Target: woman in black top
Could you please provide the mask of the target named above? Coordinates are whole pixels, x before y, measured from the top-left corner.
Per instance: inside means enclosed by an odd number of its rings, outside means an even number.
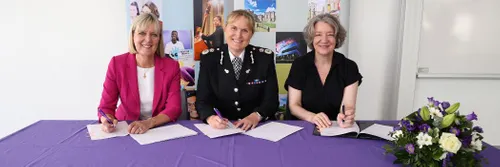
[[[287,119],[300,119],[308,121],[315,124],[320,128],[329,127],[332,123],[330,120],[336,119],[338,124],[342,127],[350,127],[354,124],[356,99],[358,87],[361,82],[362,77],[355,62],[347,58],[341,53],[335,52],[334,48],[338,48],[343,44],[346,34],[346,32],[336,17],[329,14],[321,14],[311,19],[308,24],[304,29],[304,35],[309,47],[314,49],[305,55],[294,60],[284,88],[288,90],[289,106],[290,112],[287,112]],[[344,113],[340,112],[343,107],[344,106]]]

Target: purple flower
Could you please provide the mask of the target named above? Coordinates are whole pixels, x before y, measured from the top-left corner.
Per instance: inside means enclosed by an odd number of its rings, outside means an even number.
[[[447,157],[443,160],[443,162],[442,166],[445,167],[447,167],[447,163],[451,161],[451,157],[453,156],[453,153],[449,153],[445,156]]]
[[[429,104],[434,104],[434,99],[435,98],[431,97],[426,98],[428,99]]]
[[[472,113],[466,116],[467,121],[477,120],[477,116],[473,111]]]
[[[442,108],[445,110],[450,107],[450,103],[445,101],[444,100],[441,104]]]
[[[478,126],[474,126],[476,127],[473,127],[473,130],[479,133],[483,133],[484,132],[482,128]]]
[[[412,124],[411,123],[411,122],[407,120],[403,120],[402,123],[405,128],[409,131],[411,131],[415,130],[415,126]]]
[[[461,142],[463,147],[466,148],[470,146],[472,140],[472,136],[471,135],[467,135],[469,136],[466,136],[462,139],[460,139]]]
[[[393,131],[401,130],[401,126],[394,126],[393,129]]]
[[[454,127],[450,128],[450,131],[448,132],[455,134],[457,136],[459,136],[460,132],[460,130],[458,128]]]
[[[430,128],[430,126],[426,124],[423,124],[419,126],[420,131],[425,132],[423,133],[427,133]]]
[[[406,151],[410,154],[414,154],[414,151],[415,149],[413,144],[407,144],[405,147]]]
[[[435,107],[438,107],[440,103],[440,102],[436,100],[437,101],[433,101],[435,102],[433,103]]]

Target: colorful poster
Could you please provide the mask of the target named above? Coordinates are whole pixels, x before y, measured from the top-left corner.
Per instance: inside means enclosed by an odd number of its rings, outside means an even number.
[[[279,94],[279,105],[278,112],[276,114],[276,118],[279,120],[283,120],[284,118],[284,114],[286,111],[286,106],[288,102],[287,97],[289,95],[285,94]]]
[[[255,31],[258,32],[275,32],[276,28],[276,0],[245,0],[244,4],[244,8],[254,14],[254,18],[256,19]]]
[[[181,87],[186,90],[195,90],[196,87],[195,82],[195,66],[196,64],[194,60],[193,51],[192,49],[185,49],[187,50],[182,50],[179,52],[178,61],[180,66],[181,76]]]
[[[128,6],[127,15],[128,15],[127,22],[127,29],[129,29],[131,24],[132,24],[134,18],[138,16],[139,14],[144,13],[152,13],[156,15],[159,19],[163,28],[163,24],[161,16],[160,18],[162,11],[162,1],[160,0],[128,0],[127,2]]]
[[[224,24],[224,0],[193,0],[194,24],[194,60],[200,60],[200,55],[202,51],[208,48],[213,47],[220,47],[224,40],[223,35],[223,31],[222,27]]]
[[[339,16],[340,10],[340,0],[310,0],[308,1],[309,11],[308,20],[315,16],[319,14],[325,13],[329,13],[337,17]]]
[[[305,40],[304,40],[302,32],[277,32],[276,35],[276,63],[292,63],[294,59],[307,53],[307,46]]]
[[[297,57],[302,56],[307,53],[307,46],[305,41],[301,32],[277,32],[276,35],[276,70],[278,79],[279,89],[279,94],[286,94],[287,92],[285,88],[284,89],[284,84],[288,76],[291,66],[291,64]]]
[[[192,49],[192,40],[191,31],[189,30],[164,30],[163,33],[164,42],[165,50],[165,54],[167,54],[174,59],[178,59],[179,54],[180,56],[180,51],[188,49]]]

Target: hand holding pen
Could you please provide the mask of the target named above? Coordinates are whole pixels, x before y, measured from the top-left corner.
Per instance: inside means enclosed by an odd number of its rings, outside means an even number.
[[[117,120],[113,118],[109,118],[101,109],[98,109],[98,113],[99,112],[101,116],[100,119],[102,125],[102,129],[104,132],[111,133],[115,131],[117,129],[115,128],[118,122]]]
[[[351,127],[354,123],[355,122],[354,119],[355,115],[354,114],[354,110],[348,110],[346,113],[345,106],[343,105],[340,107],[342,108],[342,112],[338,114],[337,119],[337,123],[338,123],[340,127],[344,128]]]
[[[218,129],[224,129],[228,127],[229,126],[229,122],[228,119],[222,117],[222,116],[219,111],[215,108],[214,109],[214,110],[217,115],[213,115],[211,116],[207,119],[207,123],[212,127]]]

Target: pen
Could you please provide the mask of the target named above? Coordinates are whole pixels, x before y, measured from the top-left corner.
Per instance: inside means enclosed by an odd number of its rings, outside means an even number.
[[[219,109],[213,108],[217,115],[222,119],[223,119],[223,118],[219,111],[217,110]]]
[[[98,109],[98,111],[101,115],[105,117],[108,123],[110,123],[113,127],[114,125],[110,118],[100,109]]]
[[[345,107],[346,106],[342,105],[342,115],[343,113],[345,117]],[[344,118],[342,121],[343,122],[345,122]]]
[[[216,113],[221,120],[225,120],[224,119],[220,113],[218,109],[214,108],[213,108]],[[226,125],[228,126],[226,127],[235,128],[233,124],[231,123],[230,123]]]

